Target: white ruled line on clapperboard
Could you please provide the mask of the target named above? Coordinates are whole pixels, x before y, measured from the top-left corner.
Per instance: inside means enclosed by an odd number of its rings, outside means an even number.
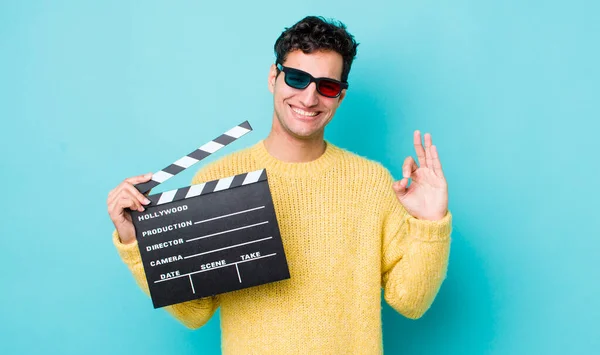
[[[289,272],[271,197],[268,187],[266,169],[261,169],[148,196],[150,202],[145,212],[131,211],[147,278],[150,288],[152,298],[156,308],[192,299],[289,278]],[[244,122],[155,174],[149,182],[135,186],[140,192],[144,193],[201,160],[250,131],[249,122]],[[259,260],[274,260],[261,267],[244,266],[245,273],[240,272],[241,265],[250,265]],[[208,271],[215,271],[219,276],[224,272],[230,276],[207,280],[202,274],[209,275]],[[192,276],[199,277],[205,284],[200,294]],[[165,290],[155,288],[170,281],[178,284]],[[187,278],[189,292],[181,288],[180,280]],[[233,275],[226,271],[230,266],[236,268]],[[211,284],[216,291],[208,290],[206,284]],[[235,285],[230,281],[231,276],[235,277]]]
[[[158,205],[183,199],[174,196],[186,196],[182,198],[188,198],[223,190],[264,180],[260,176],[264,176],[265,170],[259,170],[213,181],[216,184],[214,189],[206,189],[206,183],[202,183],[185,188],[168,191],[154,197]],[[222,268],[231,266],[235,266],[239,282],[242,282],[241,276],[239,272],[238,264],[249,262],[277,255],[277,253],[272,253],[267,255],[256,257],[241,261],[223,264],[209,269],[196,271],[160,280],[155,280],[154,283],[158,283],[165,282],[184,277],[188,277],[193,294],[195,290],[191,275],[211,271]],[[213,237],[232,232],[255,227],[269,223],[269,221],[261,221],[261,222],[221,231],[192,238],[183,241],[190,242]],[[188,259],[221,251],[272,239],[272,236],[267,237],[216,249],[182,257]],[[193,222],[193,224],[198,224],[205,223],[266,208],[264,205],[252,208]],[[234,179],[242,181],[241,185],[231,185]]]

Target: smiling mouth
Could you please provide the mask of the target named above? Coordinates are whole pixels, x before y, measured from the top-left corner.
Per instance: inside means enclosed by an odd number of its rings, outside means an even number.
[[[320,114],[322,112],[318,111],[305,111],[301,109],[290,105],[291,110],[296,114],[302,118],[313,118]]]

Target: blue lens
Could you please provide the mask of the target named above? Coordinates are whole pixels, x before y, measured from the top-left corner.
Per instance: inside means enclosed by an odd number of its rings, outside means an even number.
[[[290,86],[298,89],[302,89],[308,86],[310,82],[310,78],[307,74],[291,71],[285,73],[285,79],[286,83]]]

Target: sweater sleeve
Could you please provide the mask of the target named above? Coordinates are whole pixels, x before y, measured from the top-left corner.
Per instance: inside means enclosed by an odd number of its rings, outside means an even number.
[[[196,329],[204,325],[212,316],[219,306],[218,296],[202,298],[164,307],[168,312],[187,327],[191,329]],[[113,242],[122,260],[126,264],[140,288],[150,297],[148,285],[139,250],[137,240],[129,244],[122,244],[116,230],[113,233]]]
[[[201,328],[212,316],[219,306],[219,295],[214,296],[202,298],[164,307],[168,312],[188,328],[193,329]],[[150,295],[148,285],[139,250],[137,240],[129,244],[122,244],[116,230],[113,233],[113,242],[123,262],[127,265],[139,287],[149,296]],[[213,171],[216,169],[209,169],[206,167],[195,174],[191,184],[197,184],[201,182],[217,179],[218,172]]]
[[[384,195],[384,204],[386,208],[382,233],[382,285],[386,302],[402,315],[412,319],[420,318],[429,308],[433,302],[446,276],[450,249],[452,216],[449,211],[441,220],[435,221],[420,220],[410,215],[399,202],[391,186],[393,181],[390,176],[390,183]]]

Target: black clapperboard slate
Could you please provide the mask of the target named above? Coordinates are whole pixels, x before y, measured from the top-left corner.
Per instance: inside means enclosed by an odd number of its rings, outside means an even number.
[[[290,276],[268,182],[266,170],[263,169],[148,196],[151,203],[145,206],[145,212],[131,211],[132,220],[135,227],[138,244],[154,308],[158,308],[191,300],[291,278]],[[252,130],[247,120],[155,174],[150,181],[135,186],[138,190],[144,193]]]

